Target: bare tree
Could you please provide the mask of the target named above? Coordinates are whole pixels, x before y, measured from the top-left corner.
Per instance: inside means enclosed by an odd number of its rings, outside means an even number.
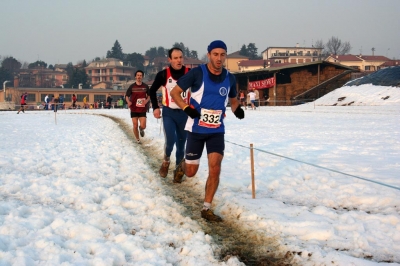
[[[325,45],[322,40],[321,38],[321,40],[317,40],[314,45],[315,48],[320,48],[325,49]]]
[[[208,62],[208,59],[207,54],[204,54],[201,58],[200,60],[206,62]]]
[[[331,54],[338,55],[343,55],[347,53],[351,50],[351,46],[349,42],[343,42],[337,37],[332,36],[328,41],[326,44],[326,51]]]
[[[26,61],[25,60],[22,64],[21,69],[28,69],[29,63]]]

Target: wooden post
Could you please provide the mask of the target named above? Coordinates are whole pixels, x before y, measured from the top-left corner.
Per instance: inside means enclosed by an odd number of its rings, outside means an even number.
[[[251,171],[252,187],[252,198],[255,199],[255,186],[254,169],[254,160],[253,149],[253,145],[251,142],[250,146],[250,150],[251,166]]]

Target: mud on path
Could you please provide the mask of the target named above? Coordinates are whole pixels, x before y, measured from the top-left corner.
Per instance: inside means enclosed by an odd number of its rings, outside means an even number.
[[[186,210],[183,214],[198,222],[204,232],[212,237],[214,241],[213,247],[215,255],[222,261],[229,259],[231,256],[235,256],[242,262],[247,265],[294,265],[291,261],[297,252],[289,252],[283,253],[282,249],[279,249],[279,243],[278,239],[261,234],[255,230],[249,229],[252,226],[245,226],[240,222],[230,217],[225,217],[222,223],[208,222],[199,216],[204,197],[204,187],[200,190],[191,185],[185,185],[185,180],[180,184],[176,184],[172,182],[172,168],[171,166],[168,175],[162,183],[168,196],[170,196],[177,202],[184,206]],[[139,144],[137,148],[146,156],[150,167],[157,176],[162,159],[162,154],[155,152],[151,145],[146,145],[146,140],[143,144]],[[123,120],[112,116],[104,115],[100,115],[111,119],[118,124],[125,134],[131,139],[133,144],[136,145],[132,130],[132,125],[128,124]]]

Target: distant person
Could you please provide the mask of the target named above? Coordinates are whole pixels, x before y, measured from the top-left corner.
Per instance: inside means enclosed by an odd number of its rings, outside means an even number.
[[[126,100],[124,96],[122,96],[123,100],[123,108],[126,109],[128,108]]]
[[[57,112],[59,105],[59,97],[55,97],[54,100],[54,112]]]
[[[258,107],[260,106],[259,91],[255,89],[253,89],[253,90],[255,94],[255,104],[254,102],[255,107],[259,108]]]
[[[230,102],[231,109],[235,116],[240,119],[244,118],[245,114],[237,98],[236,83],[235,77],[223,67],[227,53],[227,49],[226,45],[223,41],[217,40],[210,43],[207,50],[208,63],[199,66],[191,70],[179,79],[176,86],[171,90],[171,95],[176,104],[189,116],[185,128],[188,132],[187,139],[185,159],[180,162],[174,176],[174,180],[181,180],[183,176],[193,177],[198,171],[201,157],[205,146],[207,150],[208,164],[208,175],[205,188],[205,194],[201,217],[207,220],[218,222],[222,221],[221,217],[213,213],[211,206],[214,197],[219,185],[222,161],[224,156],[225,142],[224,138],[225,132],[224,118],[228,101]],[[182,99],[182,93],[191,89],[191,96],[189,104]]]
[[[73,109],[76,109],[76,104],[77,98],[75,94],[73,94],[72,99],[72,105]]]
[[[48,110],[49,97],[47,93],[44,99],[45,104],[44,109],[44,110]]]
[[[107,109],[110,109],[112,105],[112,101],[113,99],[109,93],[108,96],[106,100],[107,104],[106,102],[106,106],[109,108]]]
[[[254,111],[256,109],[255,104],[255,95],[256,97],[254,90],[251,90],[248,94],[251,106],[251,107]]]
[[[240,101],[241,105],[245,107],[245,109],[247,109],[247,105],[245,100],[245,96],[243,91],[240,91]]]
[[[153,116],[158,119],[161,118],[161,109],[158,101],[157,92],[161,87],[162,95],[162,113],[164,137],[165,142],[164,147],[163,161],[160,168],[159,173],[162,178],[167,176],[170,163],[170,156],[176,144],[176,167],[184,157],[184,151],[187,134],[185,130],[185,126],[188,115],[175,103],[171,97],[170,92],[174,87],[178,79],[187,73],[190,69],[185,67],[183,64],[184,59],[182,49],[175,47],[168,51],[168,60],[170,64],[167,68],[157,73],[154,81],[150,89],[150,94],[153,110]],[[188,105],[190,96],[189,92],[183,92],[182,97]]]
[[[146,122],[146,104],[150,101],[149,94],[149,89],[148,85],[142,82],[144,74],[143,70],[137,70],[135,73],[135,79],[136,79],[134,83],[130,85],[125,94],[125,98],[130,109],[130,114],[132,119],[133,127],[133,132],[135,137],[138,144],[140,144],[139,131],[142,138],[145,134]]]
[[[59,103],[60,109],[64,109],[64,97],[65,96],[61,95],[59,97]]]
[[[118,101],[118,108],[121,108],[122,110],[124,103],[124,102],[122,98],[121,97]]]
[[[50,102],[50,106],[48,107],[51,107],[51,110],[54,110],[54,95],[52,95],[51,98]]]
[[[87,96],[84,96],[83,101],[83,108],[86,109],[87,109]]]
[[[21,105],[19,111],[16,113],[19,114],[20,112],[21,110],[24,114],[25,108],[25,107],[27,104],[27,98],[28,94],[26,91],[25,93],[21,95],[20,104]]]

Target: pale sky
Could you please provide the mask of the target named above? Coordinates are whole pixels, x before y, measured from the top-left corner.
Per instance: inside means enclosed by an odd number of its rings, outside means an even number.
[[[144,1],[130,0],[67,0],[42,0],[38,1],[18,0],[1,0],[0,26],[0,56],[12,56],[22,62],[31,63],[39,59],[49,64],[66,63],[70,62],[75,63],[84,59],[89,62],[96,57],[105,57],[117,39],[121,45],[124,53],[131,53],[135,52],[143,54],[151,47],[162,46],[169,49],[175,42],[181,42],[191,50],[196,50],[200,59],[206,53],[206,49],[211,40],[220,39],[226,42],[229,53],[239,50],[243,44],[255,43],[259,53],[271,46],[295,46],[297,42],[301,46],[309,47],[317,40],[321,40],[325,43],[333,36],[350,43],[352,47],[351,54],[372,55],[371,49],[375,47],[375,54],[400,59],[400,15],[400,0],[281,0],[277,1],[255,0],[246,1],[232,0],[206,0],[198,1],[178,0],[168,1],[148,0]]]

